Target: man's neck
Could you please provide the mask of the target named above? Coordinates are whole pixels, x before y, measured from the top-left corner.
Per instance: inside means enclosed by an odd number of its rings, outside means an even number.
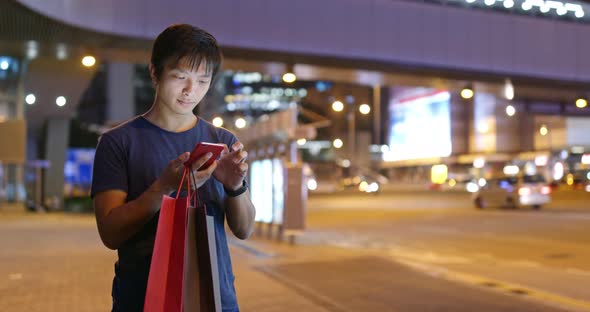
[[[167,131],[174,132],[182,132],[190,129],[194,127],[198,121],[197,117],[193,114],[185,115],[170,113],[161,108],[157,105],[154,104],[143,116],[150,122]]]

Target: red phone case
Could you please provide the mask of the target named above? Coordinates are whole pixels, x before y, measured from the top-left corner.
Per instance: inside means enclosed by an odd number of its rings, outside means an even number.
[[[191,153],[189,159],[185,163],[186,167],[192,165],[196,160],[200,158],[207,153],[210,152],[212,153],[212,157],[197,170],[205,170],[219,157],[225,146],[224,144],[211,143],[203,142],[199,142],[195,147]]]

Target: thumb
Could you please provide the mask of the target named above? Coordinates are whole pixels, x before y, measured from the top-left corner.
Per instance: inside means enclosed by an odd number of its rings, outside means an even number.
[[[190,154],[189,152],[185,152],[180,155],[174,160],[174,164],[177,168],[178,167],[182,165],[189,159]]]

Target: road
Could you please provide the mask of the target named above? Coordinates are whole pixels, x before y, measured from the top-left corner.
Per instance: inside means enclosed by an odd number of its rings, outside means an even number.
[[[405,264],[429,274],[463,283],[483,286],[495,291],[507,291],[574,308],[590,308],[590,213],[590,197],[587,193],[575,192],[556,193],[551,204],[540,211],[529,209],[498,209],[480,210],[474,209],[469,195],[464,193],[450,193],[402,192],[373,195],[348,195],[312,196],[309,203],[308,229],[300,241],[305,244],[320,244],[353,249],[377,250],[395,261]]]

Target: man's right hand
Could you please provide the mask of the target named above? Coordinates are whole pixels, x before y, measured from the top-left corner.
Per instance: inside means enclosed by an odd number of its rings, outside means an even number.
[[[190,158],[190,152],[185,152],[170,162],[158,178],[158,182],[167,193],[177,190],[180,184],[185,167],[184,163]],[[191,188],[196,189],[203,185],[211,176],[217,166],[217,161],[216,161],[206,169],[200,171],[196,170],[201,167],[212,155],[211,153],[207,153],[192,164],[191,169],[194,178]],[[186,175],[184,184],[191,177]],[[182,188],[186,188],[183,184]]]

